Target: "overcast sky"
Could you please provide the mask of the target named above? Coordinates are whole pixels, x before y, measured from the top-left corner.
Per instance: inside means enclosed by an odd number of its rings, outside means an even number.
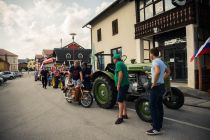
[[[0,0],[0,48],[6,49],[10,51],[19,55],[19,58],[34,58],[35,54],[40,54],[42,51],[42,49],[51,49],[60,47],[60,38],[64,39],[63,40],[63,45],[66,45],[72,41],[72,40],[69,34],[73,32],[77,33],[75,40],[77,42],[81,45],[86,48],[90,48],[90,32],[88,28],[83,29],[82,26],[102,10],[115,0]]]

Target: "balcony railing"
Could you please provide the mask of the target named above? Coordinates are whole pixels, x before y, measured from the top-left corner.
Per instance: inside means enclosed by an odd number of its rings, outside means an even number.
[[[194,3],[189,3],[191,4],[185,5],[186,6],[176,8],[161,14],[154,17],[150,19],[140,22],[135,25],[135,38],[137,39],[141,37],[149,36],[153,35],[157,33],[163,32],[181,27],[185,26],[186,25],[191,24],[196,22],[195,6]]]

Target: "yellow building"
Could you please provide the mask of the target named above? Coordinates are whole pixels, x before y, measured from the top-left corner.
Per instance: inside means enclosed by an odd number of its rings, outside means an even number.
[[[18,55],[15,54],[4,49],[0,49],[0,59],[1,59],[9,63],[9,69],[7,70],[12,71],[18,71]]]

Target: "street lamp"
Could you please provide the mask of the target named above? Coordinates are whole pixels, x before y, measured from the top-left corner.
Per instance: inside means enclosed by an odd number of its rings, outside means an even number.
[[[74,37],[78,34],[74,33],[70,33],[70,34],[72,37],[73,43],[74,41]],[[75,49],[73,46],[73,60],[75,59],[74,52],[75,54],[74,50],[75,52],[74,48]]]
[[[70,34],[72,37],[73,43],[74,41],[74,37],[78,34],[74,33],[70,33]]]

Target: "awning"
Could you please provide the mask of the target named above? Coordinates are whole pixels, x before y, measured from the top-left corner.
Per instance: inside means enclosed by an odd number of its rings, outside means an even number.
[[[43,61],[43,64],[47,64],[55,62],[55,58],[50,58],[48,59]]]

